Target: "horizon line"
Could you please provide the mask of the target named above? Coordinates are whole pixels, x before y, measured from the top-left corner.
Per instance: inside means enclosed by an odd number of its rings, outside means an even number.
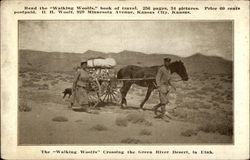
[[[126,50],[126,49],[119,52],[106,52],[100,51],[89,49],[83,52],[70,52],[54,51],[44,51],[40,50],[26,49],[19,49],[17,50],[22,50],[37,51],[51,53],[58,53],[75,54],[84,54],[89,51],[98,52],[105,54],[118,54],[125,51],[131,52],[135,52],[147,55],[155,55],[153,54],[158,55],[156,54],[161,55],[167,55],[174,56],[182,58],[186,58],[197,55],[201,55],[207,57],[213,57],[222,58],[224,60],[229,61],[233,61],[233,56],[232,59],[227,59],[221,56],[213,55],[205,55],[200,52],[197,52],[191,55],[187,56],[182,56],[166,53],[147,53],[139,51]]]

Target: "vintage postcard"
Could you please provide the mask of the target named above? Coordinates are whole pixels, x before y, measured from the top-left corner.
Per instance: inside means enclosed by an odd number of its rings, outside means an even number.
[[[108,1],[2,1],[1,7],[1,157],[5,159],[245,159],[249,158],[249,2],[244,1]]]

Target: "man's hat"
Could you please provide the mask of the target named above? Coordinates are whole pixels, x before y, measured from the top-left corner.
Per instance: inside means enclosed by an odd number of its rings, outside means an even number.
[[[170,62],[172,60],[169,58],[164,58],[164,61]]]

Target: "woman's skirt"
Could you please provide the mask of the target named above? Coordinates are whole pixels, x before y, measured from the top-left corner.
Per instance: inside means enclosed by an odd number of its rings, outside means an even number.
[[[75,107],[83,109],[87,109],[89,107],[88,96],[87,90],[83,87],[79,86],[76,86],[75,90],[74,90],[71,98],[71,102],[73,105]]]

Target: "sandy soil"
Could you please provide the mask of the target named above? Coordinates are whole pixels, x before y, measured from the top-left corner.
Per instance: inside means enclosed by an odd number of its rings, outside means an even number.
[[[92,114],[84,112],[74,111],[67,108],[68,102],[67,98],[63,101],[61,92],[65,88],[70,86],[69,81],[60,81],[55,84],[51,85],[51,81],[47,81],[48,89],[35,90],[31,87],[20,86],[19,91],[19,101],[25,101],[27,106],[31,107],[31,111],[27,112],[19,112],[18,119],[19,144],[24,145],[32,144],[33,145],[56,144],[80,144],[84,145],[95,144],[119,144],[123,143],[156,144],[181,144],[185,143],[190,144],[207,143],[205,144],[218,143],[232,143],[232,135],[223,135],[217,132],[204,132],[200,130],[197,130],[200,124],[180,118],[172,119],[166,119],[170,122],[160,119],[155,119],[151,109],[153,105],[157,103],[154,99],[158,99],[153,95],[145,106],[146,110],[140,111],[138,106],[144,97],[145,91],[140,91],[142,93],[133,94],[135,91],[131,90],[128,94],[128,107],[125,109],[120,109],[119,105],[108,105],[98,110],[94,110]],[[143,120],[148,123],[135,122],[127,121],[127,126],[120,126],[116,124],[117,119],[126,119],[127,116],[132,114],[137,115],[139,117],[143,117]],[[65,118],[68,120],[63,122],[53,121],[53,118],[60,116]],[[184,134],[187,130],[197,131],[196,134],[186,135]],[[26,75],[24,79],[30,79],[30,77]],[[44,83],[44,80],[37,83]],[[214,112],[211,108],[209,111]],[[140,90],[134,89],[138,92]]]
[[[164,120],[151,118],[155,115],[150,111],[143,111],[141,114],[139,110],[126,110],[118,111],[121,109],[111,109],[119,106],[109,106],[110,108],[97,111],[98,114],[91,114],[83,112],[76,112],[68,109],[66,105],[60,105],[49,103],[41,105],[31,102],[30,105],[34,106],[31,112],[22,112],[19,119],[20,133],[20,144],[104,144],[109,143],[113,144],[120,143],[124,139],[128,138],[140,140],[143,143],[222,143],[231,142],[230,137],[217,134],[210,134],[199,132],[196,136],[186,137],[181,135],[182,132],[188,129],[195,129],[197,126],[191,123],[170,120],[170,122],[165,122]],[[152,126],[148,126],[146,125],[129,123],[127,127],[116,126],[115,121],[117,117],[124,117],[124,115],[136,112],[143,115],[152,122]],[[68,122],[56,122],[51,120],[57,116],[63,116],[67,118]],[[96,125],[106,126],[107,130],[100,131],[91,129]],[[142,129],[147,129],[152,133],[148,136],[139,134]]]

